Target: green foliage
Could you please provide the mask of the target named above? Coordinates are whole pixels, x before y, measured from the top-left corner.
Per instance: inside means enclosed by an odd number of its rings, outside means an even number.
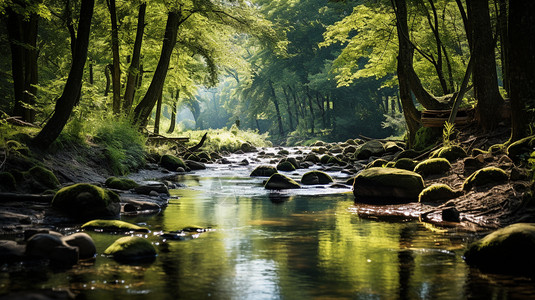
[[[457,145],[458,143],[453,139],[455,134],[456,129],[455,128],[455,124],[453,123],[445,122],[443,130],[443,145],[446,146]]]
[[[413,149],[419,151],[426,150],[432,148],[439,141],[440,135],[440,131],[436,129],[438,128],[426,127],[422,127],[417,130]]]
[[[205,130],[187,131],[179,134],[190,138],[189,144],[192,145],[197,144],[205,133],[207,133],[207,139],[202,149],[208,152],[217,151],[225,151],[234,152],[240,149],[243,143],[248,143],[256,147],[269,147],[273,145],[267,140],[269,136],[268,133],[259,134],[257,130],[253,130],[247,129],[248,130],[234,129],[233,131],[224,128],[222,129],[211,129],[204,131]]]

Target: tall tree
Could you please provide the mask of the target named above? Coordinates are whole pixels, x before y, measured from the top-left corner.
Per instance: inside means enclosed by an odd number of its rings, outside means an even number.
[[[117,21],[116,4],[115,0],[107,0],[107,5],[110,13],[111,21],[111,32],[112,50],[113,62],[112,75],[113,101],[112,105],[114,114],[119,114],[121,105],[121,74],[120,65],[119,46],[119,42]]]
[[[91,22],[95,0],[82,0],[81,5],[77,36],[74,54],[70,71],[62,95],[57,100],[54,113],[50,119],[39,133],[33,140],[33,144],[37,147],[42,148],[47,148],[59,135],[67,122],[75,104],[79,96],[82,85],[82,80],[84,67],[87,57]]]
[[[140,69],[140,65],[141,49],[142,43],[145,24],[145,17],[147,4],[148,3],[144,2],[140,4],[139,9],[136,34],[133,51],[132,52],[132,58],[131,63],[129,67],[127,75],[127,79],[124,98],[123,103],[123,109],[125,114],[129,114],[132,106],[136,88],[136,83],[139,76],[141,76]]]
[[[510,93],[512,126],[511,141],[514,141],[528,135],[529,124],[534,119],[529,120],[527,109],[535,107],[535,78],[534,74],[535,66],[535,41],[533,37],[535,36],[535,1],[510,0],[508,21],[509,51],[508,61],[510,68]]]
[[[474,60],[473,75],[472,74],[475,97],[477,100],[476,112],[479,123],[484,130],[491,130],[496,127],[500,119],[500,111],[504,101],[499,92],[496,68],[495,43],[493,38],[490,17],[488,0],[467,0],[468,22],[469,20],[472,40],[471,47],[471,54]]]

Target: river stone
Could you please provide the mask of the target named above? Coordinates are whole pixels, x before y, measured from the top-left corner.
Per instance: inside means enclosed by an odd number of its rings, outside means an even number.
[[[96,254],[96,247],[92,238],[87,234],[82,232],[78,232],[62,238],[62,240],[70,246],[78,248],[79,258],[82,259],[86,259],[93,258]]]
[[[315,163],[319,163],[320,162],[320,158],[315,154],[314,153],[310,153],[305,157],[304,161]]]
[[[280,171],[294,171],[296,169],[294,165],[291,162],[287,161],[283,161],[279,163],[278,163],[276,168]]]
[[[481,186],[489,184],[499,184],[507,182],[509,178],[506,172],[501,169],[494,167],[486,167],[475,172],[467,178],[463,184],[462,190],[469,191],[472,187],[476,186]]]
[[[367,165],[365,168],[366,169],[372,168],[375,167],[382,167],[388,164],[388,161],[387,161],[383,159],[377,159]]]
[[[134,191],[138,194],[149,195],[153,191],[157,192],[159,194],[164,194],[169,195],[169,191],[167,186],[163,183],[155,181],[147,181],[149,182],[145,182],[134,189]]]
[[[149,228],[139,226],[134,224],[123,221],[117,220],[108,220],[96,219],[98,220],[93,220],[86,223],[81,226],[82,229],[95,230],[102,230],[110,232],[127,232],[131,231],[142,232],[149,232]]]
[[[411,171],[413,171],[417,163],[417,162],[410,158],[401,158],[394,162],[393,166],[394,168],[403,169]]]
[[[275,167],[267,165],[260,165],[254,169],[250,175],[252,177],[269,177],[274,174],[277,173],[277,169]]]
[[[404,149],[395,142],[391,141],[384,143],[384,148],[386,153],[395,153],[403,151]]]
[[[535,235],[535,223],[517,223],[498,230],[493,232],[481,239],[470,245],[464,256],[465,260],[469,265],[477,267],[487,272],[505,273],[531,276],[535,275]]]
[[[71,217],[79,219],[89,219],[101,217],[115,217],[119,215],[120,209],[120,200],[117,194],[109,190],[94,185],[83,183],[61,188],[55,195],[52,201],[52,207]]]
[[[264,187],[267,189],[274,190],[291,189],[295,189],[300,188],[300,185],[292,179],[284,175],[277,173],[271,176],[267,181]]]
[[[155,258],[156,254],[156,250],[152,243],[146,239],[140,237],[132,236],[126,236],[118,239],[104,251],[104,255],[112,255],[114,259],[121,261],[151,260]]]
[[[449,162],[453,162],[457,160],[468,156],[465,150],[461,147],[457,145],[453,145],[451,146],[445,146],[440,148],[431,153],[431,158],[444,158],[448,160]]]
[[[299,169],[300,168],[300,164],[295,157],[286,157],[288,158],[284,158],[279,162],[285,162],[285,161],[289,162],[293,165],[295,169]]]
[[[413,149],[406,149],[408,150],[403,150],[403,151],[396,155],[395,159],[398,160],[404,158],[414,158],[418,157],[421,153]]]
[[[25,253],[25,246],[21,245],[14,241],[8,240],[0,240],[0,262],[5,263],[7,263],[20,260],[24,257]]]
[[[355,179],[353,185],[353,192],[357,202],[364,201],[376,202],[384,204],[390,203],[409,202],[417,201],[418,196],[424,187],[424,182],[422,177],[418,174],[414,172],[406,170],[391,168],[371,168],[362,171]]]
[[[448,185],[444,184],[434,184],[425,188],[419,195],[419,202],[439,202],[449,200],[461,196],[462,192],[459,193],[452,190]]]
[[[161,156],[160,164],[162,167],[170,171],[175,171],[180,167],[187,169],[187,168],[184,162],[181,158],[171,155],[166,155]]]
[[[241,150],[246,153],[255,152],[259,151],[251,144],[247,142],[246,143],[242,143],[240,147]]]
[[[319,171],[309,171],[303,175],[301,179],[301,183],[305,185],[309,185],[328,184],[334,181],[333,180],[327,173]]]
[[[203,163],[190,160],[186,160],[185,163],[188,168],[192,170],[202,170],[206,169],[206,167]]]
[[[59,182],[56,176],[49,169],[39,166],[35,166],[27,171],[27,176],[30,180],[30,183],[33,190],[38,192],[42,192],[50,189],[51,190],[57,189],[59,185]]]
[[[136,183],[136,182],[130,179],[124,178],[110,177],[105,181],[105,185],[109,188],[121,190],[130,190],[140,185]]]
[[[58,263],[66,265],[73,265],[77,263],[79,258],[78,248],[69,245],[59,237],[57,235],[40,233],[33,236],[27,241],[26,250],[26,256],[35,257],[48,259],[55,263]]]
[[[385,153],[385,149],[383,143],[377,140],[372,140],[363,144],[355,153],[355,157],[360,160],[361,159],[367,159],[372,156],[380,156]]]
[[[414,172],[421,174],[422,176],[437,175],[441,175],[447,173],[452,167],[448,160],[444,158],[431,158],[417,164],[414,168]]]

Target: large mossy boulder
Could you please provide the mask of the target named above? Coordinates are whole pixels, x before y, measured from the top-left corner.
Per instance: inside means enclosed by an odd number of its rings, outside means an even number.
[[[327,173],[319,171],[309,171],[304,174],[301,179],[301,183],[305,185],[311,185],[328,184],[334,181],[333,180]]]
[[[380,156],[384,154],[385,153],[385,149],[383,143],[377,140],[372,140],[363,144],[355,153],[355,158],[360,160],[367,159],[372,156]]]
[[[423,175],[421,176],[437,175],[441,175],[447,173],[452,167],[448,160],[444,158],[431,158],[417,164],[414,168],[414,172]]]
[[[452,199],[460,196],[463,192],[457,192],[452,190],[448,185],[444,184],[434,184],[428,187],[427,187],[419,194],[418,201],[421,202],[440,202]]]
[[[535,136],[530,136],[516,141],[507,147],[506,153],[514,162],[518,162],[522,160],[522,158],[528,158],[535,148]]]
[[[504,170],[494,167],[486,167],[475,172],[467,178],[463,184],[462,190],[469,191],[472,187],[476,187],[485,185],[490,184],[499,184],[507,182],[509,178],[507,174]]]
[[[166,154],[161,157],[160,161],[160,165],[164,168],[170,171],[175,171],[179,168],[187,169],[187,167],[183,160],[181,158],[171,155]]]
[[[283,161],[278,163],[276,169],[280,171],[295,171],[296,169],[294,165],[291,162],[287,161]]]
[[[134,224],[118,220],[106,220],[98,219],[87,222],[81,226],[82,229],[93,230],[101,230],[109,232],[128,232],[132,231],[139,232],[149,232],[149,228],[139,226]]]
[[[471,266],[477,267],[486,272],[533,276],[535,275],[535,224],[531,223],[517,223],[498,230],[490,234],[470,245],[464,256],[467,263]]]
[[[267,181],[264,186],[266,189],[273,190],[293,189],[297,189],[301,187],[300,186],[297,182],[290,178],[284,175],[277,173],[271,176]]]
[[[444,158],[448,160],[449,162],[453,162],[459,159],[467,157],[467,154],[465,150],[461,147],[457,145],[453,145],[449,146],[445,146],[438,149],[433,152],[431,156],[433,158]]]
[[[35,166],[26,171],[25,177],[28,179],[33,190],[40,192],[48,190],[54,190],[58,188],[59,182],[57,178],[52,171],[46,168],[39,166]]]
[[[260,165],[255,168],[250,175],[252,177],[269,177],[274,174],[277,173],[277,169],[275,167],[267,165]]]
[[[84,183],[80,183],[60,189],[55,195],[52,201],[52,207],[70,217],[77,219],[112,218],[118,216],[120,211],[120,200],[117,194],[109,190],[93,185]]]
[[[414,172],[406,170],[391,168],[371,168],[364,170],[358,174],[353,183],[353,192],[357,202],[367,202],[381,204],[400,203],[417,201],[420,193],[424,188],[424,182],[422,177],[418,174]]]
[[[104,254],[113,256],[113,258],[119,261],[125,261],[154,260],[156,255],[156,250],[154,246],[151,242],[144,238],[133,236],[126,236],[118,239],[104,251]]]
[[[136,183],[136,182],[130,179],[124,178],[110,177],[105,181],[105,185],[109,188],[120,190],[130,190],[140,185]]]
[[[417,164],[417,162],[410,158],[401,158],[394,162],[393,167],[395,168],[402,169],[406,170],[413,171],[415,167]]]

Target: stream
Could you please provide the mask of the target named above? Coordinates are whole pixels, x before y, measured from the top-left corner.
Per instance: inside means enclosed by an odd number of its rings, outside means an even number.
[[[122,217],[122,220],[147,226],[152,232],[143,235],[157,246],[158,254],[155,262],[135,265],[121,264],[99,253],[94,262],[83,263],[68,270],[57,270],[35,266],[3,267],[0,271],[0,292],[41,289],[66,290],[83,299],[280,299],[506,299],[531,298],[535,296],[535,288],[531,279],[485,274],[467,266],[461,257],[468,244],[476,238],[475,234],[454,230],[444,230],[411,220],[384,220],[358,217],[355,208],[354,199],[350,188],[329,188],[314,186],[288,192],[269,192],[262,187],[263,178],[252,178],[248,176],[256,165],[270,163],[267,159],[256,160],[254,154],[229,156],[232,165],[208,165],[208,169],[177,176],[176,181],[187,187],[172,190],[168,207],[158,215]],[[191,225],[209,229],[177,240],[164,240],[160,233],[178,230]],[[89,231],[97,246],[97,252],[102,253],[119,235]],[[338,171],[327,172],[340,182],[349,176]],[[309,169],[286,173],[296,180]],[[251,165],[241,166],[236,164],[246,157]],[[75,232],[78,228],[65,228],[66,232]]]

